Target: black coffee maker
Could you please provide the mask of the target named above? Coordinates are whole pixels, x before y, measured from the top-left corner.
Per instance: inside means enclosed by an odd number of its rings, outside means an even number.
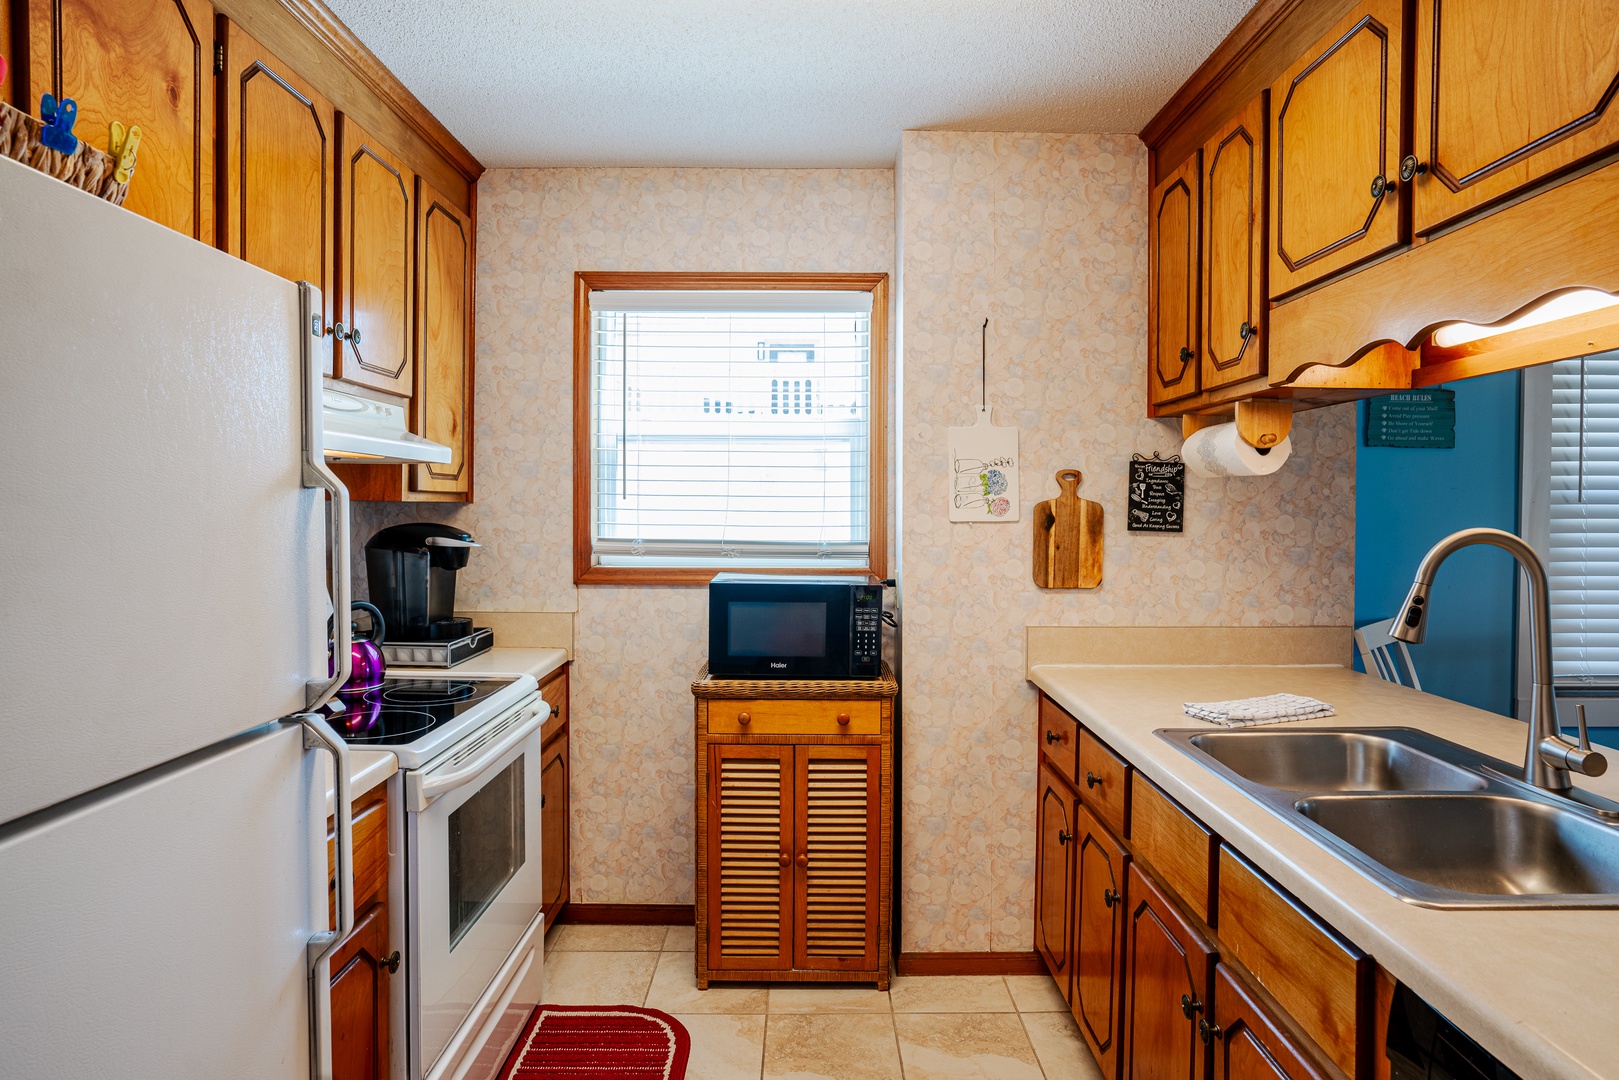
[[[417,522],[383,528],[365,544],[370,602],[381,610],[389,643],[444,643],[462,640],[474,632],[471,620],[454,616],[456,573],[467,565],[471,549],[479,546],[468,533],[444,524]]]

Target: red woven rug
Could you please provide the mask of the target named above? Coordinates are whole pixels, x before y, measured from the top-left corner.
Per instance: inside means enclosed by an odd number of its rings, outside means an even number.
[[[629,1006],[569,1006],[541,1004],[535,1008],[500,1075],[500,1080],[683,1080],[690,1052],[690,1035],[676,1019],[660,1011]]]

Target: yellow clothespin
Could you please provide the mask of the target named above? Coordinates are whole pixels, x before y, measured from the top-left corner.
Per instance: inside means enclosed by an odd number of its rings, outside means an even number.
[[[113,121],[110,126],[109,153],[116,162],[114,178],[117,183],[124,184],[128,183],[135,169],[137,149],[141,136],[141,130],[138,125],[127,128],[119,122]]]

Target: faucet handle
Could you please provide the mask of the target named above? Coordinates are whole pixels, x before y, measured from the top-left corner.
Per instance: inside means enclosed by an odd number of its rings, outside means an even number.
[[[1591,777],[1601,776],[1606,771],[1607,761],[1604,754],[1593,750],[1590,742],[1584,704],[1577,704],[1578,744],[1571,745],[1559,732],[1554,736],[1542,739],[1538,748],[1541,759],[1550,765]]]
[[[1582,703],[1576,703],[1576,709],[1578,736],[1578,748],[1583,751],[1591,751],[1591,745],[1589,737],[1586,713],[1586,706]]]

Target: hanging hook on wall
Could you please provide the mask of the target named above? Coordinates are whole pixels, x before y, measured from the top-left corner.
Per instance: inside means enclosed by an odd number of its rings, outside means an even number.
[[[981,327],[981,411],[987,410],[987,328],[989,320],[986,316]]]

